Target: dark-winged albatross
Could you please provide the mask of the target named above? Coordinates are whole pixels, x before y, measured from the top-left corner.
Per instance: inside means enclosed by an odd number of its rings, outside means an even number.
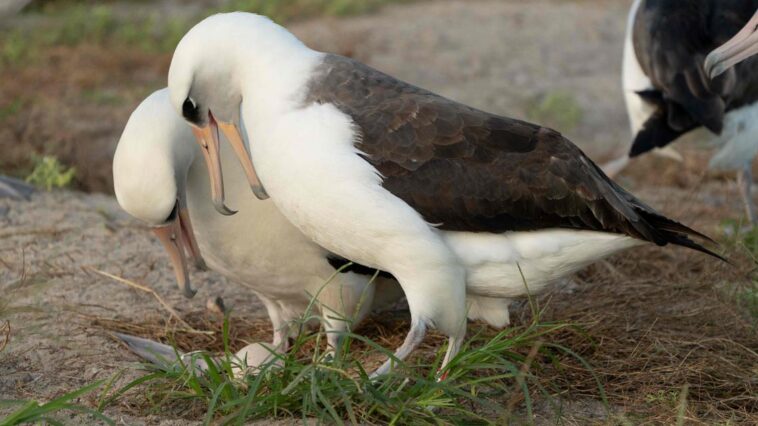
[[[173,106],[191,124],[204,150],[217,147],[217,128],[226,134],[247,169],[253,171],[250,181],[259,197],[269,195],[282,213],[299,229],[327,250],[364,265],[394,274],[406,294],[411,314],[411,330],[394,355],[401,360],[417,347],[429,327],[435,327],[450,338],[442,369],[459,350],[466,328],[466,282],[477,275],[468,270],[468,264],[492,266],[503,260],[512,271],[523,262],[532,265],[529,287],[543,276],[573,270],[566,265],[585,264],[641,242],[681,245],[717,256],[689,238],[704,236],[656,212],[611,181],[582,151],[555,131],[537,125],[480,111],[398,80],[351,59],[311,50],[285,29],[262,16],[244,13],[217,14],[200,22],[183,37],[175,52],[168,76]],[[499,297],[498,288],[526,287],[519,277],[508,283],[487,282],[491,297]],[[244,140],[239,136],[240,108],[248,137],[250,155],[245,155]],[[374,373],[382,374],[391,368],[390,359]],[[456,232],[459,238],[450,239],[444,231]]]
[[[230,149],[223,148],[215,154],[225,169],[225,190],[240,213],[233,216],[218,215],[207,198],[210,192],[208,174],[191,131],[182,118],[175,113],[169,101],[168,90],[164,89],[152,94],[141,103],[132,114],[124,130],[116,150],[113,167],[115,194],[121,206],[133,216],[152,226],[171,256],[179,285],[191,297],[184,247],[197,259],[203,258],[211,269],[252,289],[264,303],[273,325],[273,348],[287,350],[290,321],[301,318],[315,295],[331,345],[336,348],[336,338],[347,329],[346,318],[360,322],[376,304],[395,301],[401,294],[395,281],[379,277],[369,286],[371,276],[348,272],[339,274],[330,280],[335,271],[335,256],[315,244],[289,223],[272,202],[261,202],[251,197],[244,175],[237,167],[226,167],[236,162]]]
[[[738,181],[749,220],[755,224],[756,214],[750,195],[752,181],[751,164],[758,150],[758,61],[748,61],[712,79],[703,71],[704,59],[709,52],[726,41],[745,25],[758,6],[758,0],[636,0],[631,10],[624,55],[623,77],[626,101],[634,138],[628,157],[634,157],[655,149],[666,147],[684,134],[699,128],[708,129],[713,144],[722,147],[710,160],[709,168],[738,171]]]

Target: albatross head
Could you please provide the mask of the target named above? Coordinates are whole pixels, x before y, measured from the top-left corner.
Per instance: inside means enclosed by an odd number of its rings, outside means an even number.
[[[272,65],[276,57],[286,57],[288,49],[302,47],[302,43],[286,30],[265,17],[248,13],[235,12],[214,15],[203,20],[190,30],[179,43],[172,59],[168,79],[171,101],[177,112],[189,123],[205,157],[212,183],[214,203],[219,211],[225,214],[231,213],[223,204],[223,185],[218,153],[219,129],[227,137],[241,163],[255,195],[260,199],[269,198],[257,176],[239,129],[240,116],[239,112],[243,97],[244,87],[252,85],[252,90],[268,90],[265,85],[269,83],[261,78],[263,70],[272,71],[277,67]]]
[[[170,256],[178,284],[188,298],[194,295],[189,279],[185,248],[200,269],[205,267],[197,244],[186,207],[185,190],[187,173],[195,157],[197,149],[193,145],[184,142],[192,137],[188,128],[172,109],[168,99],[168,91],[164,89],[154,93],[144,100],[132,114],[123,132],[115,153],[113,164],[114,190],[119,203],[128,213],[149,225],[162,243]]]
[[[744,27],[732,38],[721,46],[711,52],[706,58],[704,65],[705,72],[713,79],[733,66],[750,57],[758,53],[758,10]]]

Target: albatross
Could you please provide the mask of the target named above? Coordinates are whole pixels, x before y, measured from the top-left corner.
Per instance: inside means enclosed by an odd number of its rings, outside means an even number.
[[[303,316],[315,296],[331,348],[337,347],[339,336],[349,327],[345,319],[359,322],[368,314],[372,307],[394,301],[402,295],[393,280],[380,276],[369,286],[371,275],[343,271],[332,277],[347,262],[315,244],[287,221],[273,203],[259,201],[250,196],[245,177],[238,167],[226,167],[230,162],[235,163],[234,155],[225,145],[212,155],[225,169],[226,193],[239,211],[235,216],[218,215],[208,200],[209,178],[199,147],[194,144],[193,134],[182,118],[174,112],[166,88],[150,95],[134,110],[125,127],[117,147],[113,164],[114,188],[118,202],[129,214],[150,225],[170,255],[178,283],[188,297],[193,296],[188,274],[187,253],[201,266],[206,263],[210,269],[252,289],[264,304],[273,325],[272,347],[283,352],[287,350],[291,322]],[[134,349],[141,346],[130,344]]]
[[[636,0],[630,10],[624,53],[623,71],[624,93],[634,139],[628,155],[614,162],[606,171],[612,174],[625,166],[629,158],[662,148],[671,155],[668,145],[688,132],[702,128],[708,130],[711,144],[721,147],[708,163],[711,169],[736,171],[738,183],[749,221],[754,225],[758,219],[751,197],[752,162],[758,151],[758,61],[747,61],[733,68],[724,67],[722,72],[710,75],[704,69],[706,55],[738,32],[748,21],[758,6],[757,0]]]
[[[210,16],[196,25],[180,41],[173,56],[168,79],[173,107],[191,126],[203,150],[216,150],[219,130],[234,147],[257,197],[270,199],[293,224],[322,247],[352,261],[393,274],[407,297],[411,318],[410,329],[401,347],[373,373],[374,378],[391,370],[394,360],[407,358],[433,326],[448,337],[447,350],[440,369],[441,379],[460,347],[466,331],[466,291],[480,282],[479,294],[495,299],[511,296],[506,290],[528,287],[530,291],[560,275],[612,253],[646,243],[679,245],[720,257],[692,239],[707,237],[656,212],[609,179],[583,152],[555,130],[474,109],[399,80],[349,58],[310,49],[287,30],[263,16],[240,12]],[[522,265],[529,267],[522,280],[519,271]],[[240,120],[248,139],[241,138]],[[504,269],[513,275],[496,275]]]

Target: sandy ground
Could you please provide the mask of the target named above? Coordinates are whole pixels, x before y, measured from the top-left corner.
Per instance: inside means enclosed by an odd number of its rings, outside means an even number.
[[[212,315],[204,311],[206,298],[220,296],[238,315],[252,317],[265,314],[260,304],[246,289],[210,272],[191,274],[199,295],[186,301],[175,288],[173,275],[164,252],[144,227],[127,217],[110,196],[66,191],[36,194],[30,202],[0,200],[0,319],[9,319],[12,329],[10,343],[0,355],[0,398],[25,398],[46,399],[100,378],[106,378],[134,362],[136,358],[113,340],[103,328],[93,324],[92,317],[138,322],[147,318],[166,318],[167,313],[151,294],[133,289],[95,273],[97,269],[148,285],[181,315]],[[620,88],[621,47],[628,1],[599,2],[595,1],[512,1],[438,1],[386,7],[374,15],[342,19],[309,21],[293,25],[291,30],[314,47],[350,55],[401,78],[479,108],[523,119],[539,97],[558,91],[571,94],[581,108],[581,118],[575,127],[563,133],[596,157],[605,157],[628,141],[628,131]],[[110,107],[98,121],[99,112],[87,111],[84,115],[96,123],[72,122],[72,127],[95,126],[92,139],[77,141],[86,145],[87,157],[76,164],[107,189],[109,162],[120,130],[132,106]],[[684,221],[696,221],[712,232],[719,221],[704,218],[693,211],[684,211],[673,199],[691,199],[691,180],[660,178],[661,191],[644,191],[643,196],[666,213],[677,212]],[[187,424],[187,420],[175,421],[156,415],[137,417],[132,406],[110,407],[105,413],[122,424]],[[697,200],[716,207],[727,205],[739,214],[739,205],[727,185],[718,185]],[[143,84],[142,91],[160,81],[151,67],[133,84]],[[582,411],[590,417],[595,408],[591,400]],[[634,184],[639,176],[632,173],[623,182]],[[47,108],[39,105],[32,113],[42,116]],[[121,382],[139,374],[129,370]]]

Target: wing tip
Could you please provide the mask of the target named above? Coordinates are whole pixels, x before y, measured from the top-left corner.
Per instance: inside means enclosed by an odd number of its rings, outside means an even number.
[[[642,215],[646,222],[656,230],[661,239],[653,242],[660,245],[672,244],[692,249],[716,258],[728,264],[734,265],[729,259],[717,253],[713,250],[693,240],[691,237],[701,240],[709,245],[720,248],[720,244],[712,238],[685,225],[654,212],[643,210],[638,210]]]

